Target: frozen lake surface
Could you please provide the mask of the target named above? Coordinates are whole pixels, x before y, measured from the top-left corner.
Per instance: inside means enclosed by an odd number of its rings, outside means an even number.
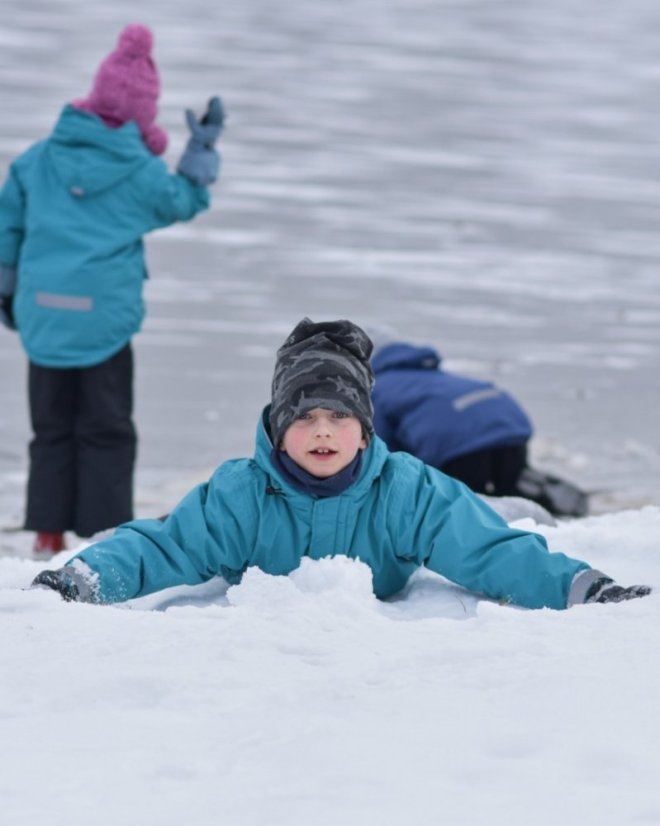
[[[275,348],[302,315],[386,324],[408,337],[438,345],[448,368],[496,379],[520,399],[536,423],[533,459],[594,491],[595,512],[658,502],[660,307],[658,268],[660,257],[660,10],[652,0],[629,0],[625,5],[584,0],[578,15],[569,0],[515,2],[403,0],[273,4],[264,0],[174,3],[142,0],[138,19],[153,26],[163,86],[161,123],[171,132],[167,161],[173,168],[186,140],[182,109],[203,107],[210,94],[221,93],[230,117],[222,145],[224,166],[211,211],[192,222],[149,237],[148,320],[137,339],[138,514],[152,515],[172,506],[182,492],[224,459],[251,452],[256,418],[268,395]],[[121,26],[135,19],[134,4],[59,0],[4,0],[0,39],[0,175],[15,155],[49,132],[64,103],[86,92],[98,62],[112,48]],[[26,362],[15,337],[0,333],[0,488],[5,523],[21,523],[29,432],[25,394]]]

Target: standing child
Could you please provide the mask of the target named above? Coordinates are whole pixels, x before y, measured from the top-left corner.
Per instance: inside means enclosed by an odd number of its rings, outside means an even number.
[[[122,30],[116,49],[100,64],[89,96],[65,106],[50,137],[36,144],[15,160],[0,194],[0,289],[5,323],[16,327],[29,360],[29,403],[34,437],[31,443],[25,528],[37,532],[34,555],[47,557],[64,548],[64,531],[71,530],[84,537],[133,518],[133,474],[136,451],[136,435],[133,423],[133,359],[130,340],[140,327],[145,313],[142,292],[146,269],[142,236],[149,231],[192,218],[210,205],[207,185],[217,179],[220,158],[214,147],[224,122],[220,99],[213,98],[201,123],[188,111],[187,118],[192,134],[175,174],[170,174],[159,156],[166,150],[167,134],[155,124],[161,83],[152,56],[152,32],[137,23]]]
[[[163,520],[139,520],[120,527],[113,536],[82,551],[60,570],[41,572],[32,584],[55,589],[66,599],[111,604],[182,584],[195,585],[218,575],[235,584],[250,565],[273,575],[287,575],[299,566],[303,555],[316,559],[336,554],[361,560],[371,568],[374,593],[382,599],[398,592],[421,564],[468,589],[505,602],[533,608],[563,609],[575,603],[619,601],[649,594],[648,586],[622,587],[584,562],[550,551],[541,535],[511,528],[469,488],[406,453],[393,453],[373,434],[371,392],[374,376],[370,365],[371,341],[361,329],[349,321],[314,322],[303,318],[278,351],[272,386],[272,400],[259,421],[255,457],[224,462],[207,483],[198,486]]]

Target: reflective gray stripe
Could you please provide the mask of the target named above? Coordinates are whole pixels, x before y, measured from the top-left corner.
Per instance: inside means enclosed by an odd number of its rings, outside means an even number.
[[[495,387],[472,391],[453,400],[452,405],[455,410],[462,411],[474,404],[490,399],[498,397],[502,393],[499,389]]]
[[[85,312],[90,312],[93,307],[93,301],[91,297],[57,294],[38,292],[35,297],[36,304],[40,306],[57,309],[69,310]]]

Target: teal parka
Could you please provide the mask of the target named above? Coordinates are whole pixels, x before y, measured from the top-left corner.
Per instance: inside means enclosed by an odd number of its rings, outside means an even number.
[[[24,347],[31,361],[44,367],[84,367],[103,362],[123,347],[139,329],[145,313],[142,292],[146,271],[142,238],[146,232],[191,218],[209,205],[208,189],[194,185],[182,175],[168,173],[165,163],[146,148],[134,121],[112,130],[97,116],[66,105],[50,137],[32,146],[14,161],[0,193],[0,263],[18,269],[18,284],[13,307],[16,324]]]
[[[107,603],[118,602],[182,584],[197,584],[219,575],[236,584],[247,567],[255,566],[272,575],[287,575],[299,566],[303,555],[315,559],[336,555],[359,559],[371,567],[374,593],[381,599],[397,593],[421,564],[465,588],[501,600],[532,608],[565,609],[573,577],[590,566],[559,553],[550,553],[542,536],[511,528],[490,507],[463,485],[406,453],[390,453],[384,443],[375,436],[364,452],[359,480],[338,496],[319,498],[301,492],[281,476],[269,461],[272,445],[265,426],[267,407],[258,426],[255,458],[223,462],[208,482],[193,489],[165,520],[138,520],[122,526],[108,539],[91,546],[76,556],[96,574],[96,600]]]

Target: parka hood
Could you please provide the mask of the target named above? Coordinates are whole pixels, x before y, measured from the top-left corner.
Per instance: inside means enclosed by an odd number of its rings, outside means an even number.
[[[441,357],[437,351],[429,346],[417,346],[402,342],[394,342],[386,345],[377,351],[372,358],[372,365],[375,373],[396,369],[426,369],[435,370],[439,368],[441,361]]]
[[[66,105],[46,145],[46,153],[55,174],[65,187],[78,197],[96,194],[112,187],[122,180],[130,176],[153,157],[143,143],[137,125],[131,121],[116,129],[106,126],[98,116]],[[74,151],[83,148],[84,152]]]

